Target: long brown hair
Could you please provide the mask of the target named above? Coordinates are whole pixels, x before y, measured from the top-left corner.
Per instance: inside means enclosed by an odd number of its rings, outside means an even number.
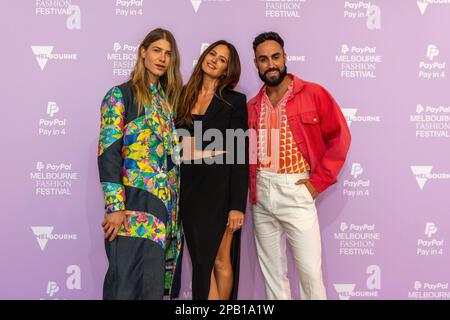
[[[224,101],[223,98],[223,92],[225,88],[232,89],[236,86],[240,79],[241,67],[239,56],[235,47],[225,40],[219,40],[210,45],[200,56],[197,63],[187,84],[183,87],[179,101],[176,107],[176,123],[179,125],[191,125],[193,122],[191,111],[197,100],[203,84],[203,75],[202,64],[207,55],[218,45],[225,45],[229,50],[230,54],[225,77],[220,77],[215,95],[215,96]]]
[[[166,73],[159,79],[168,100],[172,107],[176,105],[182,89],[182,78],[180,70],[180,57],[177,45],[174,36],[168,30],[157,28],[148,33],[138,48],[138,57],[134,69],[131,74],[131,80],[139,115],[143,110],[144,104],[150,104],[151,100],[150,81],[147,69],[145,67],[143,58],[140,50],[143,48],[147,49],[152,43],[162,39],[166,40],[170,43],[172,52],[171,62]]]

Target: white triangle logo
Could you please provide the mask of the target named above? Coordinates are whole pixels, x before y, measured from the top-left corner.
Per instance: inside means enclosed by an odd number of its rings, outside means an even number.
[[[428,179],[428,177],[431,173],[432,169],[432,166],[412,166],[410,167],[414,175],[416,176],[416,180],[418,184],[420,189],[423,190],[424,186]]]
[[[342,111],[345,118],[347,122],[347,124],[350,128],[351,122],[352,124],[352,119],[356,116],[358,109],[356,108],[342,108]]]
[[[422,15],[424,15],[428,5],[428,2],[427,2],[423,0],[419,0],[418,2],[417,0],[417,4],[420,11]]]
[[[43,252],[45,248],[50,236],[51,235],[54,228],[53,226],[49,227],[50,226],[42,226],[40,227],[31,227],[33,232],[35,235],[38,243],[41,249]]]
[[[200,6],[202,2],[202,0],[191,0],[191,3],[196,13],[198,11]]]
[[[31,46],[32,50],[36,57],[38,63],[42,71],[44,68],[48,60],[48,56],[52,53],[54,47],[52,46]]]
[[[335,289],[338,294],[340,300],[349,300],[355,288],[356,284],[334,284]]]

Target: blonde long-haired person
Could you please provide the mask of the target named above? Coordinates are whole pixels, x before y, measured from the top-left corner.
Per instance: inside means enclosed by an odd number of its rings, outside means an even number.
[[[109,90],[103,100],[101,107],[101,125],[98,155],[99,174],[105,201],[105,218],[102,224],[104,230],[106,251],[109,263],[109,267],[104,281],[103,299],[162,299],[165,293],[171,297],[177,296],[178,284],[173,280],[178,278],[181,245],[180,226],[177,210],[177,201],[179,190],[179,169],[172,161],[171,156],[177,144],[173,115],[173,107],[177,102],[182,86],[182,81],[179,69],[180,59],[175,39],[169,31],[161,29],[155,29],[148,34],[139,46],[137,61],[129,81]]]
[[[247,128],[247,119],[246,98],[244,94],[232,90],[238,83],[241,71],[239,56],[234,46],[222,40],[211,44],[200,57],[188,83],[184,88],[177,107],[176,122],[188,137],[183,135],[183,161],[181,167],[180,213],[193,268],[192,281],[193,299],[236,299],[239,279],[240,228],[243,224],[247,198],[248,168],[246,139],[243,135]],[[212,151],[208,149],[208,140],[199,148],[185,143],[194,139],[197,143],[201,141],[203,134],[213,133],[223,137],[223,144]],[[241,139],[225,133],[233,128]],[[201,124],[202,130],[194,129]]]

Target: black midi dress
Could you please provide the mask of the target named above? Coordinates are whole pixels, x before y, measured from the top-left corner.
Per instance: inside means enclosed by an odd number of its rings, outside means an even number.
[[[196,162],[182,162],[180,170],[180,194],[179,209],[187,245],[192,262],[192,294],[194,300],[207,300],[210,287],[210,278],[218,250],[227,225],[229,210],[238,210],[245,213],[247,201],[248,183],[248,139],[230,138],[226,136],[226,129],[242,129],[242,133],[247,130],[247,119],[246,98],[243,94],[229,90],[225,90],[223,96],[223,100],[216,96],[212,100],[204,115],[193,115],[195,123],[202,126],[200,134],[207,133],[209,129],[215,129],[216,134],[220,131],[223,137],[223,148],[216,149],[233,153],[233,157],[224,154],[202,159]],[[240,239],[240,229],[233,234],[231,250],[231,257],[233,272],[233,287],[230,299],[237,299],[239,276]],[[189,131],[189,136],[194,136],[194,126],[184,126],[185,132]],[[200,146],[204,148],[212,142],[214,138],[210,141],[204,141]],[[196,141],[201,139],[195,134]],[[236,143],[229,143],[231,139]],[[214,159],[216,163],[211,164]]]

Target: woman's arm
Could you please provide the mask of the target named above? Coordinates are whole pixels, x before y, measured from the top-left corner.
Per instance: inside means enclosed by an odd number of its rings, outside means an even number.
[[[230,200],[230,210],[236,210],[245,213],[247,201],[248,187],[249,161],[248,163],[248,138],[247,134],[248,126],[247,120],[248,120],[246,101],[246,96],[240,93],[232,107],[231,124],[231,128],[235,130],[235,136],[237,136],[234,141],[234,162],[231,167]]]

